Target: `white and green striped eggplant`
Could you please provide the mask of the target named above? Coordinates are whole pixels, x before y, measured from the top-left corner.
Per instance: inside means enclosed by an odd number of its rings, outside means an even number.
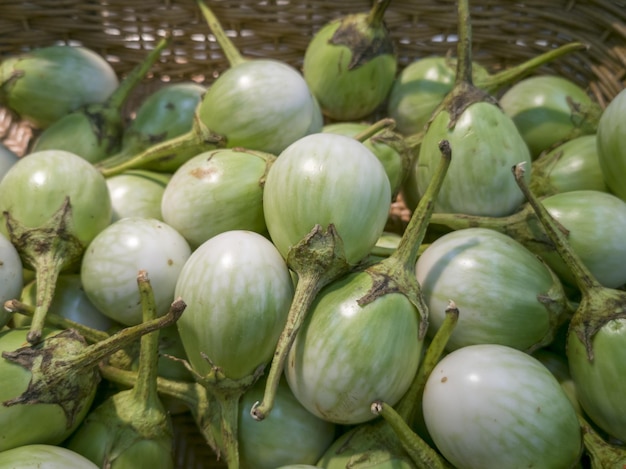
[[[414,166],[419,194],[422,196],[431,177],[439,155],[433,150],[442,139],[449,140],[452,147],[456,149],[450,170],[435,206],[435,211],[499,217],[509,215],[517,210],[523,202],[523,198],[510,175],[510,169],[514,164],[524,161],[530,165],[531,159],[527,148],[512,120],[493,102],[479,101],[469,105],[454,118],[456,111],[445,109],[437,113],[428,127],[421,145],[416,165]]]
[[[542,152],[551,150],[554,146],[576,137],[595,133],[602,110],[598,103],[579,85],[567,78],[560,76],[543,74],[526,78],[513,85],[501,96],[499,102],[504,112],[513,120],[529,150],[532,158],[536,159]]]
[[[245,60],[230,68],[217,79],[206,92],[198,109],[198,115],[206,127],[225,137],[227,148],[242,147],[277,154],[284,150],[291,143],[308,134],[319,110],[309,89],[301,74],[294,68],[284,63],[267,59]]]
[[[361,119],[375,111],[385,100],[393,84],[398,66],[395,45],[384,22],[384,14],[390,0],[375,1],[369,12],[348,14],[331,21],[318,30],[310,41],[305,51],[303,65],[303,76],[317,99],[324,114],[334,120],[345,121]]]
[[[288,250],[300,241],[318,224],[325,228],[333,224],[342,239],[348,262],[355,265],[371,251],[382,233],[386,222],[391,201],[391,190],[389,180],[382,164],[366,146],[353,138],[342,135],[327,133],[317,133],[299,139],[282,152],[272,165],[266,179],[264,190],[263,205],[266,223],[271,239],[283,256],[287,257]]]
[[[402,136],[390,129],[384,129],[363,141],[364,145],[374,153],[383,165],[389,179],[392,192],[394,196],[398,193],[410,167],[412,158],[411,153]],[[351,122],[338,122],[323,126],[322,132],[334,133],[348,136],[358,138],[360,133],[364,132],[370,127],[367,123]]]
[[[19,298],[24,282],[23,268],[19,253],[15,247],[6,236],[0,233],[0,305],[4,305],[5,302],[9,300]],[[0,310],[0,329],[5,326],[11,317],[10,313],[5,311],[3,307]]]
[[[111,202],[104,177],[88,162],[79,156],[69,152],[58,150],[47,150],[32,153],[15,163],[0,182],[0,231],[8,237],[17,248],[25,267],[36,271],[38,280],[37,311],[32,321],[29,339],[34,344],[38,339],[39,332],[43,326],[48,307],[52,299],[58,275],[75,267],[80,261],[86,247],[100,231],[111,222]]]
[[[267,363],[271,358],[286,317],[293,294],[293,284],[285,262],[273,245],[261,235],[250,231],[236,230],[222,233],[208,240],[195,250],[183,267],[176,284],[175,295],[183,298],[188,305],[183,318],[177,322],[179,333],[189,361],[195,371],[201,376],[209,375],[216,365],[229,379],[239,379],[253,374],[258,367]]]
[[[0,452],[0,469],[98,469],[98,467],[90,461],[82,456],[64,447],[55,445],[35,444],[28,444],[13,449]]]
[[[85,293],[96,308],[104,315],[121,324],[134,325],[142,322],[142,314],[139,293],[134,281],[138,271],[143,270],[150,272],[152,286],[155,293],[158,315],[164,315],[175,298],[174,290],[180,273],[191,253],[191,249],[184,237],[176,230],[164,222],[154,219],[138,217],[129,217],[118,220],[102,230],[92,241],[83,255],[80,271],[81,280]]]
[[[611,191],[623,200],[626,200],[626,185],[623,178],[626,173],[626,127],[624,115],[626,117],[626,90],[622,90],[611,101],[603,112],[598,124],[597,133],[597,148],[599,160],[603,175]]]
[[[415,465],[408,454],[402,450],[400,443],[395,434],[381,431],[381,421],[364,423],[351,427],[337,438],[329,447],[317,462],[316,466],[326,469],[344,469],[348,467],[364,467],[378,469],[414,469]]]
[[[161,211],[164,221],[181,233],[194,249],[210,238],[222,232],[234,230],[248,230],[262,234],[266,232],[266,226],[263,209],[263,194],[266,175],[276,157],[271,154],[239,148],[216,150],[199,154],[181,166],[175,173],[165,188],[162,198]]]
[[[163,220],[161,206],[164,191],[171,177],[169,173],[158,173],[154,171],[137,169],[125,171],[119,174],[106,178],[112,205],[112,216],[111,223],[127,217],[139,217]]]
[[[541,260],[521,244],[508,236],[485,228],[467,228],[443,235],[428,246],[417,260],[416,274],[429,310],[429,332],[431,336],[438,330],[444,319],[444,311],[449,299],[453,298],[461,312],[458,323],[447,344],[449,351],[468,345],[487,343],[503,344],[526,352],[551,343],[558,327],[567,320],[571,310],[560,279]]]
[[[365,305],[360,305],[359,301],[374,287],[374,280],[367,271],[349,274],[333,282],[321,290],[309,311],[289,353],[285,370],[287,381],[296,398],[312,413],[323,419],[339,424],[358,424],[375,418],[368,405],[377,398],[383,399],[395,405],[408,388],[416,372],[420,359],[423,343],[419,337],[420,317],[415,307],[406,296],[400,293],[388,293]]]
[[[551,195],[562,192],[577,190],[593,190],[605,192],[609,192],[600,164],[597,147],[597,138],[594,134],[573,138],[549,151],[541,154],[532,164],[532,172],[530,182],[530,189],[539,197]]]
[[[559,383],[549,370],[533,357],[514,348],[495,344],[481,344],[463,347],[448,354],[435,366],[426,383],[423,396],[423,409],[425,421],[429,432],[442,455],[458,469],[475,469],[537,467],[571,469],[580,458],[582,451],[582,436],[575,410]]]
[[[109,63],[101,56],[88,48],[62,45],[35,49],[22,54],[4,59],[0,65],[0,102],[39,128],[45,128],[64,116],[88,104],[104,102],[117,87],[119,83],[115,72]]]

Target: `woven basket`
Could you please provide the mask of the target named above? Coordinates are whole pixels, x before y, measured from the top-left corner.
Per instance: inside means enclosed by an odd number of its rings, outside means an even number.
[[[190,80],[209,85],[228,65],[193,0],[1,0],[0,5],[0,59],[29,49],[58,43],[81,44],[103,55],[122,77],[143,58],[165,32],[173,33],[174,41],[136,92],[128,105],[129,110],[142,98],[166,82]],[[589,44],[589,50],[571,54],[539,70],[565,76],[582,86],[604,106],[626,85],[626,0],[528,0],[524,1],[492,0],[472,0],[473,48],[475,59],[491,71],[496,71],[521,62],[549,49],[574,41]],[[206,0],[241,51],[247,57],[277,58],[300,68],[305,48],[312,35],[326,22],[343,14],[368,11],[372,2],[363,0],[324,1],[262,0],[247,1]],[[399,0],[392,2],[384,18],[398,47],[400,68],[421,57],[456,51],[456,2],[452,0]],[[222,467],[199,435],[189,414],[175,417],[178,467],[194,469]],[[6,110],[0,108],[0,140],[19,154],[25,154],[34,130]],[[395,209],[401,219],[407,216],[399,204]]]

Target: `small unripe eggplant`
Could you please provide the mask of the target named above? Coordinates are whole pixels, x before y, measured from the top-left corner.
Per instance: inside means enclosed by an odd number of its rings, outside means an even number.
[[[170,226],[158,220],[138,217],[130,217],[118,220],[101,231],[92,241],[86,250],[81,261],[80,273],[84,291],[95,307],[108,317],[121,324],[132,325],[141,323],[142,317],[139,293],[133,284],[133,280],[139,270],[151,271],[151,282],[155,293],[158,315],[165,314],[174,298],[174,291],[177,279],[191,252],[189,245],[180,233]]]
[[[411,63],[399,73],[390,92],[387,107],[388,115],[396,121],[398,131],[405,136],[415,134],[423,130],[435,111],[444,99],[453,89],[455,83],[456,59],[440,56],[422,58]],[[478,81],[480,76],[487,76],[487,70],[475,62],[473,66],[473,80]]]
[[[569,318],[571,310],[561,282],[548,266],[521,244],[508,236],[485,228],[469,228],[445,234],[430,244],[419,257],[416,266],[416,274],[430,312],[429,331],[431,335],[441,326],[446,303],[453,297],[461,313],[459,322],[448,342],[447,348],[451,351],[464,346],[483,343],[491,343],[504,345],[528,352],[551,343],[559,326]]]
[[[58,150],[48,150],[28,154],[14,165],[0,182],[0,212],[2,216],[0,229],[12,242],[18,250],[25,266],[36,271],[39,290],[37,297],[37,312],[32,321],[29,342],[36,343],[52,298],[58,274],[76,266],[80,261],[86,247],[100,231],[111,222],[111,204],[105,179],[88,161],[72,153]]]
[[[541,152],[551,150],[553,146],[558,145],[578,136],[595,133],[602,110],[586,91],[570,80],[561,76],[545,75],[538,75],[521,80],[506,91],[500,98],[499,102],[505,113],[512,119],[529,149],[532,158],[536,159]]]
[[[111,65],[101,56],[90,49],[63,45],[40,48],[4,60],[0,65],[0,102],[39,128],[45,128],[62,117],[88,104],[104,102],[118,86],[118,79]]]
[[[30,444],[0,452],[0,469],[98,469],[98,467],[90,461],[82,456],[68,449],[58,445]]]
[[[140,467],[155,467],[170,469],[174,467],[173,454],[173,430],[170,416],[166,412],[157,392],[157,376],[159,330],[141,336],[141,343],[137,381],[132,389],[120,391],[109,397],[89,413],[67,443],[68,448],[86,457],[101,467],[116,469]],[[144,322],[156,319],[156,306],[152,289],[146,272],[140,272],[137,281],[139,287]]]
[[[316,465],[326,469],[363,468],[389,469],[387,468],[404,469],[419,467],[434,469],[450,469],[449,465],[420,437],[415,434],[409,436],[417,412],[421,412],[422,395],[426,379],[440,358],[451,332],[455,327],[459,312],[452,302],[446,310],[446,320],[427,348],[420,366],[409,388],[395,408],[396,419],[387,419],[388,412],[381,413],[384,418],[357,425],[340,435],[325,452]],[[401,424],[395,424],[399,419]],[[398,427],[405,427],[398,431]]]
[[[168,43],[168,39],[163,39],[156,46],[131,72],[103,103],[91,103],[62,117],[48,127],[37,137],[31,150],[33,152],[47,150],[64,150],[78,155],[90,162],[94,163],[117,151],[120,147],[123,131],[123,123],[122,108],[130,94],[142,80]]]
[[[369,115],[381,105],[387,96],[395,78],[397,67],[397,58],[394,44],[383,19],[385,10],[391,0],[376,0],[369,12],[347,15],[329,22],[315,34],[308,45],[304,55],[303,74],[314,95],[318,100],[323,113],[334,120],[348,121],[361,119]]]
[[[162,198],[161,209],[163,220],[183,235],[193,250],[210,238],[222,232],[233,230],[247,230],[263,234],[267,231],[263,209],[263,194],[266,175],[276,157],[271,154],[239,148],[216,150],[199,154],[185,163],[175,172],[165,188]]]
[[[571,469],[580,458],[582,451],[582,436],[575,410],[557,380],[546,367],[530,355],[516,349],[496,344],[480,344],[460,348],[445,356],[436,366],[428,378],[424,389],[423,402],[424,417],[428,429],[440,453],[458,469],[490,469],[532,467]]]
[[[597,148],[599,160],[603,175],[611,191],[626,202],[626,186],[623,177],[626,172],[626,90],[622,90],[618,95],[614,97],[603,112],[598,124],[597,133]]]
[[[246,469],[273,469],[280,465],[295,463],[315,464],[334,439],[337,430],[335,425],[317,417],[304,408],[293,395],[284,379],[279,385],[274,409],[271,416],[261,422],[254,421],[249,412],[250,407],[261,398],[264,390],[264,379],[260,380],[242,395],[240,406],[239,437],[239,446],[241,454],[241,468]]]
[[[272,165],[266,179],[263,202],[266,224],[272,240],[285,259],[290,248],[301,240],[318,224],[325,228],[332,223],[343,240],[348,263],[355,264],[368,254],[382,233],[388,214],[391,197],[390,183],[383,166],[373,153],[362,143],[350,137],[329,133],[318,133],[301,138],[283,151]]]
[[[597,148],[597,136],[593,134],[574,138],[541,155],[533,161],[530,187],[534,194],[539,197],[551,195],[562,192],[578,190],[591,190],[609,192],[600,164]]]
[[[447,140],[456,153],[435,205],[435,212],[448,212],[478,215],[503,216],[513,213],[523,202],[523,197],[509,175],[510,167],[521,161],[531,161],[528,149],[512,119],[503,112],[493,97],[473,85],[472,73],[471,28],[467,3],[461,0],[458,4],[459,10],[459,33],[456,83],[426,128],[414,169],[419,193],[423,195],[439,160],[437,149],[439,141]]]

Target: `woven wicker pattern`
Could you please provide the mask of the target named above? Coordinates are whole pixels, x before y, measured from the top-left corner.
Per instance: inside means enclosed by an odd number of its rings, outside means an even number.
[[[158,39],[169,32],[175,39],[153,69],[152,74],[136,92],[135,101],[167,81],[193,80],[207,84],[229,66],[204,21],[194,0],[1,0],[0,5],[0,59],[33,48],[59,43],[83,45],[103,55],[121,76],[142,60]],[[579,41],[589,45],[589,50],[569,55],[541,70],[568,77],[587,89],[603,106],[626,85],[626,0],[530,0],[515,2],[507,0],[472,0],[474,59],[492,71],[497,71],[565,43]],[[318,1],[270,0],[206,0],[243,54],[250,57],[278,58],[299,68],[310,37],[326,22],[343,14],[367,11],[372,3],[366,0]],[[456,35],[456,2],[452,0],[393,0],[386,14],[386,22],[398,46],[400,68],[423,56],[454,52]],[[193,469],[221,467],[194,427],[193,421],[187,414],[176,417],[177,467]],[[0,140],[19,153],[24,153],[33,130],[6,110],[0,108]]]

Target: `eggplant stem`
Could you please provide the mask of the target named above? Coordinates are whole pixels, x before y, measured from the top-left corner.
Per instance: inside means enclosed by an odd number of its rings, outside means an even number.
[[[456,84],[458,85],[462,83],[472,85],[473,81],[472,72],[473,72],[472,59],[472,31],[469,7],[469,0],[458,0],[458,34]]]
[[[422,397],[426,382],[432,371],[439,361],[451,336],[452,333],[457,324],[459,316],[459,310],[454,301],[450,300],[445,312],[444,320],[441,325],[437,330],[428,347],[418,369],[415,377],[405,395],[397,406],[397,410],[404,420],[408,422],[413,422],[421,412]]]
[[[442,140],[439,144],[442,158],[423,196],[411,216],[411,218],[396,250],[391,256],[395,260],[399,261],[408,269],[414,269],[422,242],[424,238],[432,215],[434,210],[434,202],[440,190],[451,162],[452,154],[452,150],[447,140]]]
[[[360,142],[364,142],[381,131],[385,129],[393,129],[395,126],[395,120],[391,118],[384,118],[377,121],[360,132],[353,137]]]
[[[380,26],[383,22],[385,13],[388,7],[392,0],[375,0],[368,14],[367,23],[370,28],[376,28]]]
[[[60,329],[74,329],[89,342],[96,342],[103,340],[111,336],[107,332],[101,331],[87,326],[53,313],[47,312],[45,319],[45,324]],[[35,312],[35,308],[31,305],[22,302],[16,299],[6,301],[4,305],[6,310],[15,313],[20,313],[32,318]]]
[[[200,153],[223,147],[225,143],[224,137],[214,133],[204,126],[196,113],[192,130],[183,134],[156,144],[135,155],[121,153],[101,161],[95,165],[103,176],[110,177],[131,169],[148,168],[152,165],[164,162],[173,167],[177,167]]]
[[[489,93],[495,92],[502,87],[519,80],[534,70],[541,66],[573,52],[590,49],[588,45],[578,42],[571,42],[536,56],[523,63],[506,69],[494,74],[481,79],[476,79],[476,86],[481,89]]]
[[[415,464],[417,468],[434,469],[450,469],[454,467],[448,463],[418,435],[413,431],[407,423],[392,407],[382,400],[378,400],[371,404],[372,413],[383,418],[392,429],[401,442],[403,447]]]
[[[132,91],[146,75],[149,70],[160,56],[165,47],[172,41],[169,36],[160,40],[152,51],[150,51],[146,58],[131,71],[120,84],[107,100],[107,105],[112,108],[117,109],[121,109],[124,103]]]
[[[579,257],[572,249],[568,248],[568,242],[565,235],[549,212],[538,199],[530,190],[524,179],[524,163],[513,165],[512,169],[515,179],[522,192],[535,212],[537,213],[544,228],[551,239],[556,241],[554,244],[556,250],[573,274],[577,285],[583,295],[588,295],[593,290],[598,290],[604,288],[593,275]]]
[[[207,6],[203,0],[197,0],[198,5],[202,13],[204,18],[226,57],[231,67],[238,65],[246,61],[229,37],[227,35],[220,22],[211,9]]]
[[[155,401],[158,401],[158,394],[156,382],[158,371],[158,360],[159,330],[156,330],[141,337],[139,357],[138,374],[138,379],[132,390],[132,397],[138,407],[141,407],[147,410],[156,406]],[[147,272],[144,269],[138,272],[137,281],[140,297],[142,309],[142,319],[144,323],[153,320],[157,318],[157,310],[154,295]]]
[[[90,345],[85,348],[80,354],[73,359],[74,366],[78,368],[82,367],[86,368],[96,366],[100,361],[114,352],[130,344],[139,337],[164,327],[170,326],[176,322],[186,308],[186,305],[182,299],[178,298],[171,304],[169,311],[163,316],[137,325],[124,328],[112,335],[106,339]]]
[[[322,288],[346,272],[352,267],[346,261],[343,246],[343,242],[332,223],[325,232],[320,225],[316,225],[301,241],[290,249],[287,256],[287,262],[290,268],[298,274],[298,281],[288,315],[287,321],[279,338],[271,364],[262,401],[254,404],[250,412],[251,416],[256,420],[262,420],[271,412],[279,383],[283,373],[288,354],[293,344],[314,299]]]

